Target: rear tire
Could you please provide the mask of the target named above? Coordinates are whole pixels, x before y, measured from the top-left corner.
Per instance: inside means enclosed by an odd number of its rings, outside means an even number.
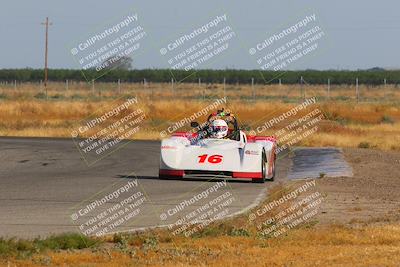
[[[276,168],[276,161],[274,157],[273,166],[272,177],[267,180],[269,181],[274,181]]]
[[[159,180],[179,180],[183,178],[182,176],[165,175],[164,175],[160,175],[158,176]]]
[[[261,168],[262,178],[260,179],[252,179],[252,182],[255,183],[264,183],[266,179],[266,166],[265,168],[266,162],[266,155],[264,149],[262,152]]]

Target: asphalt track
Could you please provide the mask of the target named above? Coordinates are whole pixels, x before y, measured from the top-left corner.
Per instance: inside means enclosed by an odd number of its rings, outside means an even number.
[[[197,212],[198,220],[206,218],[198,215],[208,213],[208,219],[237,214],[257,204],[265,195],[268,187],[293,175],[293,162],[296,162],[296,153],[293,159],[289,157],[282,157],[277,161],[276,181],[257,184],[246,182],[228,182],[224,184],[220,181],[190,180],[158,180],[158,171],[160,143],[156,141],[133,141],[124,143],[124,147],[88,167],[82,157],[72,139],[29,138],[10,138],[2,137],[0,141],[0,237],[21,237],[28,238],[66,232],[89,231],[94,234],[104,231],[107,222],[107,232],[128,231],[143,228],[173,224],[184,218],[188,218]],[[117,191],[121,194],[105,203],[99,201]],[[116,212],[126,219],[124,223],[117,224]],[[123,193],[117,190],[126,186],[132,186]],[[213,203],[213,207],[206,210],[205,204]],[[118,212],[114,207],[125,204]],[[320,169],[314,169],[315,173],[324,172]],[[308,157],[306,161],[313,161],[313,157]],[[97,202],[96,208],[89,205]]]

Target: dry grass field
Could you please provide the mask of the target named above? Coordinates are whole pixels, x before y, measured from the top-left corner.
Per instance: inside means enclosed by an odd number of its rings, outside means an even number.
[[[328,92],[328,85],[285,85],[271,84],[267,85],[259,84],[252,86],[248,84],[226,84],[226,87],[222,84],[188,84],[182,83],[178,84],[164,83],[122,83],[119,85],[116,83],[96,83],[77,82],[69,81],[68,85],[60,82],[50,82],[48,85],[48,97],[51,99],[72,99],[76,100],[84,98],[99,99],[103,98],[116,97],[122,94],[134,94],[143,99],[156,99],[161,97],[185,99],[196,99],[200,100],[225,95],[230,99],[249,100],[279,100],[287,102],[292,102],[305,96],[308,97],[315,96],[320,99],[327,100],[351,101],[356,99],[356,85],[331,85]],[[400,101],[400,88],[396,85],[377,86],[367,85],[359,85],[359,100],[365,102]],[[16,87],[12,84],[0,84],[0,93],[3,97],[6,95],[12,98],[24,98],[29,99],[33,97],[42,97],[39,95],[45,93],[43,85],[36,83],[17,83]]]
[[[145,239],[135,238],[128,240],[126,245],[115,245],[115,249],[106,248],[98,249],[88,249],[77,252],[66,251],[54,252],[49,252],[33,256],[31,260],[12,260],[10,266],[24,266],[28,267],[41,266],[174,266],[325,266],[396,266],[400,260],[400,229],[398,225],[386,225],[388,226],[365,227],[358,229],[350,229],[340,226],[335,226],[317,231],[309,229],[300,229],[292,231],[289,235],[281,238],[269,240],[262,240],[251,237],[217,236],[212,236],[196,239],[157,240],[154,244],[146,247]],[[8,266],[6,261],[3,266]]]
[[[324,118],[318,125],[318,131],[300,140],[296,145],[315,146],[331,146],[377,148],[387,150],[400,150],[400,90],[396,86],[374,87],[359,85],[359,102],[355,101],[355,86],[331,86],[329,99],[326,86],[302,85],[257,85],[253,88],[249,85],[227,85],[225,89],[222,84],[181,84],[172,86],[171,84],[123,84],[118,88],[118,84],[92,84],[70,82],[67,89],[64,83],[49,83],[47,101],[45,91],[37,84],[18,84],[16,88],[4,85],[0,87],[0,136],[29,136],[70,137],[73,130],[94,113],[99,114],[111,109],[131,97],[138,97],[138,106],[146,112],[146,119],[141,125],[141,130],[131,138],[136,139],[160,139],[160,132],[177,122],[205,108],[216,100],[226,96],[227,102],[224,106],[233,111],[247,130],[255,130],[271,119],[288,111],[303,102],[304,93],[307,99],[316,96],[317,102],[296,115],[258,134],[276,134],[278,131],[308,112],[318,108],[324,114]],[[190,129],[187,125],[179,130]]]

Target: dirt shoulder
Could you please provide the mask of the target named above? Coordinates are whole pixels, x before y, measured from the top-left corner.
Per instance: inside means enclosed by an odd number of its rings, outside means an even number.
[[[327,196],[321,206],[320,212],[316,218],[321,225],[336,223],[346,224],[373,223],[378,223],[400,221],[400,152],[384,151],[368,149],[361,149],[347,148],[343,150],[346,159],[352,167],[354,176],[350,178],[346,177],[333,178],[325,177],[318,180],[318,190]]]

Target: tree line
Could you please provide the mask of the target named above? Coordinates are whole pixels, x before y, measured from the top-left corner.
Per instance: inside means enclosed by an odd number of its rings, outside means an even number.
[[[147,82],[171,82],[172,77],[175,82],[196,83],[200,81],[203,83],[224,83],[224,79],[227,84],[250,84],[252,81],[257,84],[268,83],[275,84],[281,82],[285,84],[293,84],[300,83],[302,76],[304,81],[309,84],[326,84],[329,78],[331,84],[354,84],[357,77],[359,83],[375,85],[380,85],[384,83],[396,84],[400,83],[400,70],[366,70],[352,71],[342,70],[338,71],[334,70],[319,71],[315,70],[293,71],[278,72],[272,71],[246,70],[236,70],[232,69],[216,70],[207,69],[192,71],[160,69],[123,70],[119,69],[111,70],[98,78],[99,73],[94,70],[89,70],[85,71],[69,69],[49,69],[48,75],[50,81],[63,81],[67,80],[80,81],[90,81],[94,79],[101,82],[115,82],[120,79],[123,82],[143,82],[144,78]],[[44,72],[42,69],[0,69],[0,82],[12,82],[15,80],[19,82],[38,82],[44,78]]]

